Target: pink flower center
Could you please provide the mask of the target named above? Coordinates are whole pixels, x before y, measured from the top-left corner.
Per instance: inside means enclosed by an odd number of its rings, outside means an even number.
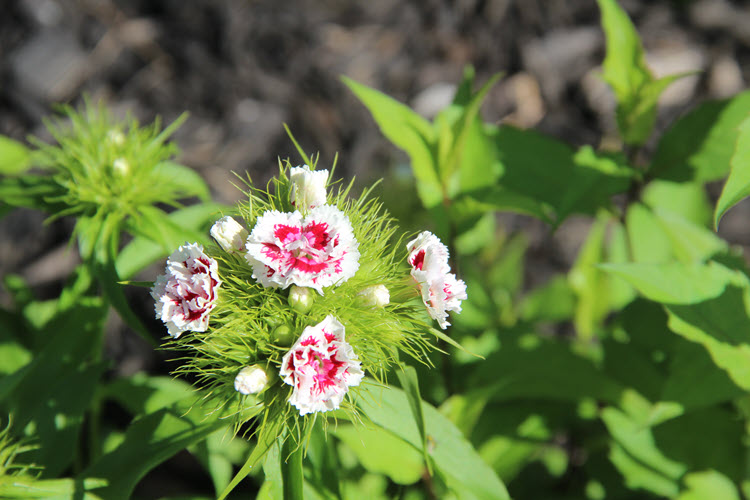
[[[412,266],[418,270],[422,270],[426,253],[424,249],[422,249],[414,256],[411,262]]]
[[[294,269],[308,273],[319,273],[329,268],[332,263],[336,266],[337,262],[329,262],[329,254],[327,247],[331,241],[328,224],[314,221],[302,227],[278,224],[274,227],[274,235],[281,244],[281,247],[272,243],[265,243],[262,252],[273,260],[281,263],[285,274]],[[334,238],[333,247],[337,246],[339,240]]]

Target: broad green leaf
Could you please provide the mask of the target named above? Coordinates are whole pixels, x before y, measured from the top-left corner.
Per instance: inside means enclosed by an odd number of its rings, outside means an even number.
[[[671,305],[666,308],[670,315],[669,328],[689,340],[703,345],[709,353],[715,364],[726,371],[734,383],[746,390],[750,390],[750,320],[747,309],[748,297],[747,287],[728,286],[723,293],[712,298],[707,298],[701,302],[683,305]]]
[[[611,196],[628,190],[633,174],[632,170],[609,157],[601,156],[586,148],[577,153],[564,143],[530,130],[522,130],[502,125],[493,136],[503,167],[503,174],[499,180],[499,186],[506,190],[536,201],[539,205],[552,207],[556,214],[555,224],[559,225],[566,216],[575,213],[594,215],[599,209],[611,206]]]
[[[659,263],[672,261],[672,251],[669,239],[664,233],[663,228],[650,209],[639,203],[633,203],[628,208],[626,215],[626,226],[631,257],[632,261],[638,263]]]
[[[643,488],[660,495],[673,496],[679,491],[678,481],[687,469],[685,465],[671,459],[663,453],[655,442],[651,428],[646,427],[635,421],[625,413],[615,408],[609,407],[602,410],[601,417],[614,441],[610,453],[610,459],[625,477],[626,484],[632,488]]]
[[[727,405],[715,406],[694,410],[653,428],[654,441],[662,451],[672,459],[685,465],[690,471],[714,469],[731,479],[738,482],[746,477],[747,450],[742,441],[745,434],[745,424],[734,409]]]
[[[649,182],[645,187],[641,195],[642,202],[655,212],[670,212],[680,216],[700,226],[707,226],[711,223],[712,207],[710,203],[703,183],[695,181],[689,182],[675,182],[656,179]]]
[[[730,160],[735,150],[739,125],[750,115],[750,91],[745,91],[729,99],[704,103],[674,123],[661,138],[649,170],[649,177],[679,181],[694,180],[705,182],[722,179],[730,169]]]
[[[398,437],[381,428],[368,428],[362,425],[339,424],[332,432],[336,437],[340,439],[353,451],[364,468],[372,472],[386,475],[396,483],[406,485],[416,483],[421,477],[425,470],[423,458],[419,450]]]
[[[139,373],[129,377],[123,377],[116,379],[102,388],[101,396],[106,399],[112,399],[136,416],[152,413],[176,403],[181,400],[195,395],[195,391],[187,382],[167,376],[150,376],[144,373]]]
[[[93,361],[101,348],[102,330],[108,309],[99,298],[82,298],[76,306],[53,317],[39,334],[39,339],[45,342],[37,347],[33,360],[11,376],[2,378],[0,385],[0,406],[5,414],[12,414],[14,426],[19,429],[34,430],[34,443],[39,447],[27,453],[28,460],[44,466],[43,477],[56,477],[70,466],[77,452],[79,433],[86,413],[91,403],[98,382],[105,369],[105,365]]]
[[[623,388],[620,384],[604,374],[596,365],[589,360],[572,352],[568,345],[560,341],[542,337],[536,334],[524,332],[520,335],[509,331],[504,333],[500,349],[481,363],[466,382],[466,387],[479,388],[480,394],[487,393],[492,401],[508,401],[518,399],[536,398],[560,401],[578,401],[583,398],[589,397],[608,402],[617,403]]]
[[[496,211],[518,213],[533,216],[550,224],[554,222],[554,210],[547,205],[528,196],[514,192],[499,186],[476,190],[459,196],[452,202],[451,210],[458,217],[466,217]]]
[[[430,405],[423,403],[425,426],[430,450],[436,469],[452,492],[460,499],[509,499],[508,493],[503,484],[492,470],[479,456],[454,425]],[[365,383],[360,389],[357,404],[370,421],[394,434],[409,443],[417,449],[421,448],[421,437],[412,419],[404,419],[403,415],[409,414],[409,403],[403,392],[394,388],[378,387]]]
[[[721,295],[729,284],[739,278],[734,272],[714,262],[706,264],[685,264],[673,262],[664,263],[640,263],[600,264],[600,268],[624,279],[633,286],[648,299],[667,304],[695,304]]]
[[[443,203],[443,189],[438,176],[436,160],[433,150],[436,145],[437,139],[433,125],[406,106],[375,90],[344,77],[343,81],[371,112],[381,131],[392,143],[409,154],[414,175],[417,180],[417,190],[423,204],[427,209]]]
[[[563,321],[571,318],[574,314],[576,298],[574,292],[571,288],[567,277],[558,274],[540,287],[533,290],[523,298],[520,307],[520,318],[525,321]]]
[[[667,401],[677,401],[688,411],[697,408],[710,406],[737,398],[744,394],[744,390],[735,384],[728,375],[713,362],[706,349],[700,345],[692,342],[681,341],[670,364],[668,377],[665,382],[661,399]]]
[[[144,237],[159,244],[162,249],[170,252],[176,249],[175,247],[170,248],[170,244],[177,241],[188,242],[201,242],[208,241],[208,235],[181,225],[176,224],[173,220],[169,218],[165,212],[157,208],[150,206],[143,206],[139,211],[138,217],[131,218],[128,229],[138,237]]]
[[[210,191],[207,185],[201,176],[194,169],[176,163],[171,161],[165,161],[156,165],[149,174],[155,186],[159,186],[163,189],[174,193],[174,198],[185,198],[194,196],[205,202],[210,200]]]
[[[31,164],[30,157],[31,153],[26,146],[6,136],[0,135],[0,175],[19,175],[29,168]]]
[[[716,205],[714,217],[714,227],[718,228],[719,222],[722,217],[728,210],[750,194],[750,115],[738,127],[738,133],[736,147],[730,161],[731,169],[718,201]]]
[[[688,474],[683,478],[686,488],[675,500],[707,500],[705,499],[738,500],[741,498],[737,489],[733,482],[725,476],[714,470],[705,470],[707,471],[695,472]]]
[[[215,431],[230,424],[230,421],[223,419],[216,413],[211,413],[199,403],[199,397],[187,398],[171,406],[135,419],[127,430],[122,444],[112,451],[102,456],[82,473],[82,477],[97,477],[106,479],[108,483],[107,487],[94,492],[105,498],[112,499],[129,498],[136,485],[146,473],[181,450],[205,438]]]
[[[174,231],[170,233],[174,238],[160,244],[148,238],[142,237],[136,237],[117,255],[116,266],[120,279],[130,279],[139,271],[153,262],[168,255],[185,242],[186,234],[177,235]],[[219,218],[222,211],[229,211],[233,208],[224,205],[213,203],[203,203],[177,210],[167,216],[170,221],[170,227],[176,226],[184,228],[192,233],[207,228],[210,223]],[[210,240],[206,231],[199,242],[206,243]]]
[[[663,230],[669,239],[675,257],[681,262],[686,263],[703,262],[720,253],[728,252],[728,244],[711,231],[671,212],[663,211],[656,211],[655,215]]]

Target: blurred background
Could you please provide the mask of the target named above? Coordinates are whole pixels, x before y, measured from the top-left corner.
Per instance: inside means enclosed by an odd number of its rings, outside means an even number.
[[[181,149],[180,162],[196,169],[210,184],[215,201],[234,203],[242,194],[233,184],[234,172],[262,184],[277,171],[277,157],[300,161],[281,124],[287,123],[306,152],[320,151],[319,168],[328,168],[338,152],[337,177],[357,176],[359,185],[384,177],[387,189],[380,189],[398,218],[419,205],[405,156],[382,137],[370,115],[339,80],[343,74],[400,100],[430,119],[450,101],[466,65],[474,66],[480,84],[499,71],[504,77],[490,92],[482,110],[484,120],[530,127],[575,145],[601,145],[616,139],[613,96],[599,75],[605,47],[595,0],[442,0],[357,2],[341,0],[252,1],[248,0],[3,0],[0,18],[0,133],[22,141],[31,135],[49,140],[42,119],[54,111],[55,103],[81,104],[83,95],[106,102],[118,116],[130,113],[146,124],[160,116],[168,124],[186,110],[190,117],[173,137]],[[651,69],[657,76],[693,70],[696,74],[673,85],[662,97],[658,131],[701,100],[730,96],[742,90],[750,79],[750,4],[726,0],[665,1],[620,0],[642,36]],[[45,225],[42,213],[19,209],[0,221],[0,276],[18,272],[41,294],[55,295],[77,262],[77,252],[67,250],[72,223],[64,219]],[[573,217],[554,234],[542,223],[523,216],[502,215],[505,232],[525,231],[529,241],[527,283],[538,283],[555,270],[568,269],[591,221]],[[154,351],[112,317],[106,346],[116,374],[130,374],[140,370],[163,370],[164,353]],[[750,208],[746,203],[731,211],[722,223],[722,237],[749,247],[750,234],[745,227]],[[141,289],[131,298],[142,301],[143,317],[153,315]],[[141,279],[154,279],[158,268]]]

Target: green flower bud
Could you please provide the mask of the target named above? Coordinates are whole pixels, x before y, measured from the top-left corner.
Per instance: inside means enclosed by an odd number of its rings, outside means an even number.
[[[276,328],[273,333],[273,340],[277,345],[287,346],[291,345],[294,341],[294,335],[288,325],[281,325]]]
[[[313,289],[293,285],[291,286],[288,299],[291,309],[300,314],[305,314],[311,310],[315,298]]]

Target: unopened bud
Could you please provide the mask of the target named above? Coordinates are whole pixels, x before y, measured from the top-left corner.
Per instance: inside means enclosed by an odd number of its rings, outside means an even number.
[[[119,158],[113,161],[113,168],[114,172],[124,177],[130,170],[130,166],[126,159],[122,158]]]
[[[384,285],[380,284],[367,287],[358,293],[358,296],[364,306],[373,307],[379,307],[381,308],[390,303],[390,295],[388,290]]]
[[[275,344],[283,346],[290,346],[294,341],[294,336],[290,328],[286,325],[281,325],[276,328],[273,332],[273,340]]]
[[[305,314],[311,310],[314,300],[314,294],[313,289],[292,285],[290,289],[288,300],[291,308],[296,312],[300,314]]]
[[[264,390],[268,384],[268,377],[264,369],[257,365],[253,365],[242,368],[235,378],[234,384],[235,390],[245,395],[256,394]]]
[[[119,130],[115,129],[110,129],[107,134],[107,139],[113,144],[117,146],[122,146],[125,142],[125,137],[123,133]]]
[[[230,253],[243,250],[245,246],[245,242],[248,236],[248,231],[234,219],[228,216],[225,216],[214,223],[210,230],[211,235],[224,250]]]

